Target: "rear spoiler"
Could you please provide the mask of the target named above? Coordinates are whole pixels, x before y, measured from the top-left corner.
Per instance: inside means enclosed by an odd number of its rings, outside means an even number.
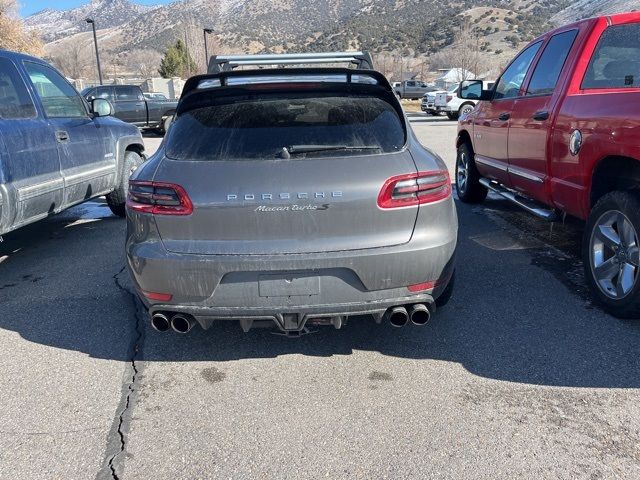
[[[354,65],[358,69],[362,69],[373,70],[373,62],[370,53],[366,51],[355,51],[353,52],[336,52],[296,54],[269,54],[247,55],[225,55],[211,56],[208,65],[208,73],[212,74],[217,73],[230,71],[239,66],[257,66],[262,67],[272,65],[281,68],[287,65],[296,65],[350,63]]]
[[[392,89],[386,77],[381,73],[374,70],[358,70],[347,68],[283,68],[275,69],[236,71],[228,71],[212,74],[197,75],[188,79],[184,86],[181,97],[183,99],[192,93],[210,91],[226,87],[236,87],[241,88],[259,84],[285,84],[289,83],[298,85],[308,83],[327,85],[332,84],[349,84],[362,86],[366,85],[379,88],[391,92]]]

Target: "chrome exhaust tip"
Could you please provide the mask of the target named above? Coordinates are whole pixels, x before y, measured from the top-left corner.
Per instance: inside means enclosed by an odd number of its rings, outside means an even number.
[[[195,320],[191,317],[186,315],[180,314],[175,314],[171,320],[171,327],[175,332],[183,334],[188,332],[192,329],[195,324]]]
[[[156,331],[160,332],[164,332],[168,331],[170,327],[170,323],[168,318],[165,314],[161,313],[154,313],[151,319],[151,325]]]
[[[415,325],[422,326],[429,322],[431,317],[431,313],[429,309],[426,305],[422,304],[416,304],[411,307],[409,315],[411,322]]]
[[[390,324],[395,327],[399,328],[407,324],[409,317],[406,308],[399,306],[393,308],[389,310],[389,314],[388,315]]]

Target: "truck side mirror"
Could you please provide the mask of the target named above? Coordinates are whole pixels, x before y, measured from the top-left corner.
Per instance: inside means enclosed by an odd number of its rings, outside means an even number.
[[[91,110],[94,116],[97,117],[111,116],[113,113],[113,108],[111,104],[108,100],[101,98],[94,98],[91,102]]]
[[[491,92],[488,90],[483,90],[483,80],[468,80],[460,83],[460,87],[458,89],[458,97],[463,99],[478,100],[491,100]]]

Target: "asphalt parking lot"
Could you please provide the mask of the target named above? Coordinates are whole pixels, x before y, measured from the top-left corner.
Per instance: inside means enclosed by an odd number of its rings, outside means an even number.
[[[0,478],[15,479],[349,478],[558,479],[640,478],[640,322],[614,320],[590,302],[583,280],[579,256],[581,223],[574,221],[550,225],[525,214],[492,196],[482,206],[458,205],[460,236],[456,288],[453,299],[424,327],[408,326],[401,329],[354,320],[341,330],[329,328],[293,341],[258,329],[244,335],[239,326],[223,325],[182,335],[153,332],[132,294],[123,255],[125,222],[113,216],[102,201],[91,202],[5,236],[0,246],[0,438]],[[455,122],[411,113],[412,124],[421,141],[454,166]],[[149,135],[145,140],[152,151],[162,139]]]

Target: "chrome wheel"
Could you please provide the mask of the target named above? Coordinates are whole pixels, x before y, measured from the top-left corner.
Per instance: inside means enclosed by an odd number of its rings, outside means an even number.
[[[466,105],[462,107],[460,112],[460,116],[463,116],[468,114],[473,111],[474,107],[475,106],[470,105]]]
[[[468,181],[469,167],[469,160],[465,152],[460,152],[458,156],[456,177],[457,187],[463,195],[466,190]]]
[[[594,279],[599,288],[607,297],[618,300],[627,296],[636,284],[640,265],[640,250],[638,244],[638,235],[632,223],[622,212],[615,210],[610,210],[601,215],[595,225],[591,234],[590,247],[590,264]]]

